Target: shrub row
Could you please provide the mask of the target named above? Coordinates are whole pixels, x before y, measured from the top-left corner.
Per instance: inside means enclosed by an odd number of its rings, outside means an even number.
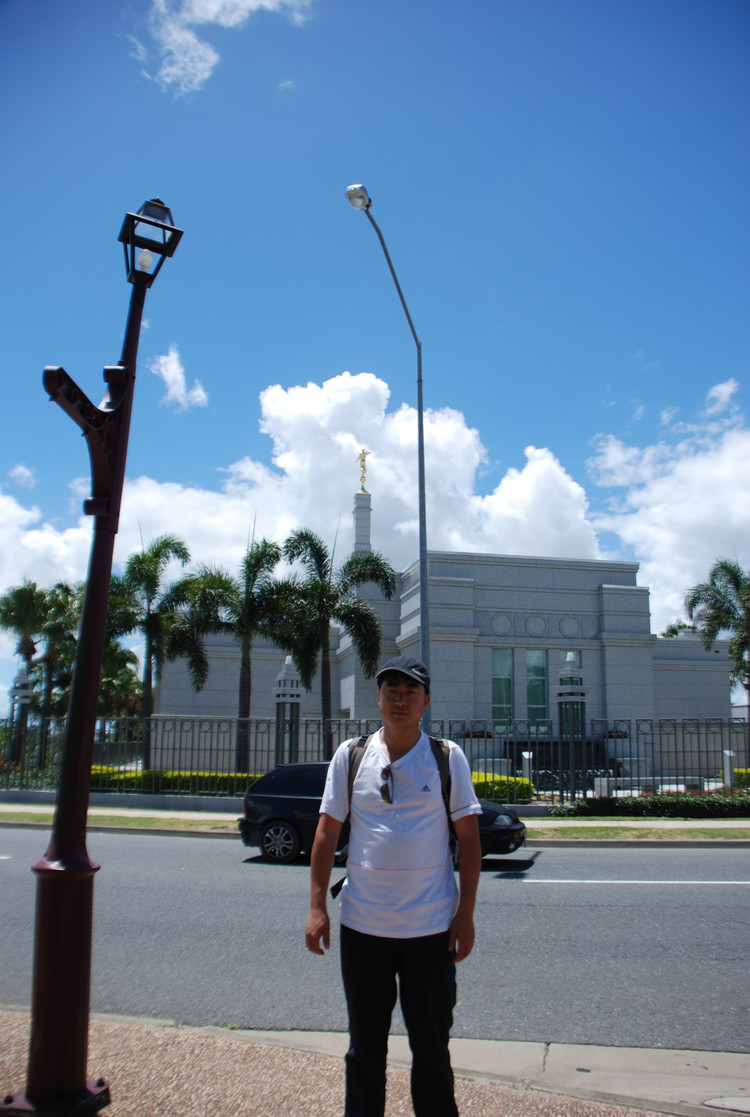
[[[175,771],[166,770],[124,771],[116,767],[96,765],[92,767],[92,790],[125,793],[160,793],[213,795],[217,796],[243,794],[247,787],[259,778],[258,774]],[[532,800],[534,789],[527,779],[474,772],[471,777],[478,797],[497,801],[526,803]]]
[[[618,816],[645,817],[704,818],[750,818],[750,795],[743,793],[732,795],[724,794],[696,795],[678,793],[637,797],[600,797],[577,800],[569,804],[549,807],[549,815],[555,817]]]
[[[678,794],[585,798],[566,805],[550,806],[549,813],[554,816],[659,816],[696,818],[713,817],[750,817],[750,769],[735,769],[735,786],[740,792],[734,795],[718,794],[708,795]],[[98,791],[189,794],[236,796],[259,778],[258,774],[175,771],[165,770],[125,771],[116,767],[93,765],[91,788]],[[533,785],[526,779],[473,771],[472,778],[477,797],[504,802],[529,803],[535,794]]]
[[[504,802],[517,803],[527,803],[531,801],[535,790],[529,780],[518,777],[488,774],[481,772],[472,772],[472,780],[477,797]]]
[[[164,770],[126,771],[113,767],[94,765],[92,769],[91,790],[127,793],[190,794],[194,795],[235,796],[243,793],[249,785],[259,778],[257,774],[174,771]]]

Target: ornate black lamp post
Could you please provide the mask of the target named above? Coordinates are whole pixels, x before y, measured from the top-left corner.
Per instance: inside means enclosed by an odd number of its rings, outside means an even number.
[[[84,503],[84,512],[95,517],[91,551],[61,757],[61,766],[51,838],[45,855],[33,866],[37,887],[30,1044],[26,1088],[0,1103],[2,1117],[26,1117],[29,1113],[47,1117],[73,1117],[96,1112],[109,1103],[109,1089],[104,1079],[86,1082],[88,1040],[94,874],[100,867],[89,859],[86,847],[86,819],[113,550],[118,527],[135,381],[136,360],[145,295],[166,257],[173,255],[183,232],[173,226],[170,210],[158,199],[146,202],[136,214],[127,213],[118,238],[124,245],[127,275],[132,291],[120,363],[103,369],[108,391],[97,408],[61,367],[46,367],[43,378],[45,390],[82,430],[89,449],[93,494]]]
[[[418,480],[419,565],[420,627],[420,659],[429,671],[430,659],[430,631],[429,612],[425,474],[422,372],[422,346],[416,331],[382,233],[370,211],[372,202],[364,185],[357,184],[347,187],[346,197],[355,210],[364,212],[377,235],[381,245],[412,335],[416,346],[417,358]]]

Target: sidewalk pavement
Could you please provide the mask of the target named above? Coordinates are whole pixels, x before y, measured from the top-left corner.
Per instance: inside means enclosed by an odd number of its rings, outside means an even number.
[[[116,1117],[339,1117],[343,1111],[343,1060],[347,1037],[335,1033],[261,1032],[179,1026],[171,1022],[95,1015],[91,1021],[88,1065],[91,1078],[104,1077],[110,1087],[111,1103],[104,1112]],[[467,1117],[636,1117],[646,1111],[690,1117],[727,1117],[732,1113],[750,1114],[750,1054],[735,1054],[453,1039],[451,1045],[459,1111]],[[5,1098],[24,1087],[29,1021],[27,1011],[0,1008],[0,1088]],[[393,1036],[390,1042],[387,1117],[404,1117],[412,1112],[409,1097],[409,1052],[405,1037]]]

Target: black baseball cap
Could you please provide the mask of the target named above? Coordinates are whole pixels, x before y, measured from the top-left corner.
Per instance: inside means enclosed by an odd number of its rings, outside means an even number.
[[[388,660],[378,672],[376,678],[378,687],[380,687],[382,678],[388,673],[395,672],[405,675],[423,685],[428,694],[430,687],[430,676],[425,666],[419,661],[413,658],[405,656],[398,656]]]

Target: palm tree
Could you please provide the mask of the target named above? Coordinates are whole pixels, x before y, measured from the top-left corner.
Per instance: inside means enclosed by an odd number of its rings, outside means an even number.
[[[252,693],[252,648],[255,637],[262,634],[284,647],[282,630],[274,623],[289,596],[294,592],[294,585],[289,580],[278,582],[272,578],[272,572],[281,558],[281,549],[276,543],[264,539],[251,544],[244,555],[238,577],[233,577],[221,568],[200,567],[195,574],[184,579],[173,588],[180,601],[189,605],[184,620],[185,630],[200,634],[211,631],[231,632],[240,646],[240,668],[238,702],[238,720],[235,753],[235,772],[247,772],[249,763],[249,723]],[[193,668],[189,666],[194,685],[205,682],[207,667],[200,675],[195,670],[200,666],[197,660]],[[175,647],[181,638],[179,628],[175,634]]]
[[[164,535],[155,539],[143,551],[132,554],[126,562],[123,581],[128,599],[135,608],[135,621],[131,630],[138,629],[144,637],[143,686],[142,709],[144,718],[150,717],[153,709],[153,683],[159,676],[168,652],[170,629],[174,621],[175,611],[169,596],[171,587],[163,587],[163,577],[170,563],[175,559],[184,565],[191,559],[186,543],[174,535]]]
[[[745,688],[750,702],[750,677],[748,671],[748,655],[750,651],[750,577],[737,562],[727,559],[718,559],[709,572],[709,580],[692,587],[685,596],[684,606],[690,620],[694,621],[703,646],[707,651],[722,631],[730,634],[729,655],[733,665],[731,680],[732,687],[741,683]]]
[[[72,585],[59,581],[53,587],[42,590],[44,596],[45,616],[40,632],[45,644],[44,651],[37,661],[41,666],[43,676],[41,710],[41,728],[38,766],[44,768],[47,757],[49,723],[53,707],[53,693],[56,683],[57,670],[60,662],[72,664],[74,658],[83,596],[83,583]]]
[[[45,683],[42,710],[43,717],[49,717],[56,665],[65,650],[75,649],[80,619],[84,588],[84,583],[71,584],[59,581],[52,587],[44,590],[46,610],[45,620],[40,633],[45,640],[45,650],[41,657],[45,670]]]
[[[18,638],[16,653],[22,656],[25,662],[27,677],[30,673],[32,661],[37,649],[35,637],[39,636],[44,624],[46,613],[46,600],[44,591],[39,589],[34,581],[24,580],[23,585],[11,587],[0,599],[0,628],[14,633]],[[13,729],[10,751],[10,761],[15,764],[20,760],[24,745],[29,706],[23,702],[20,707],[19,717]]]
[[[175,560],[183,565],[189,561],[190,555],[186,545],[178,536],[169,534],[156,538],[140,552],[136,552],[128,558],[122,579],[113,579],[110,595],[109,628],[114,635],[123,635],[128,632],[139,631],[144,639],[142,690],[142,714],[144,721],[143,767],[150,767],[150,720],[153,710],[153,685],[159,678],[163,664],[167,658],[171,658],[171,635],[176,619],[176,605],[171,595],[171,586],[163,586],[164,575],[170,563]]]
[[[141,683],[137,673],[138,660],[134,652],[113,640],[108,640],[104,649],[98,708],[98,713],[101,718],[116,717],[136,717],[140,710]]]
[[[28,671],[36,651],[36,638],[40,635],[46,616],[46,603],[45,592],[39,589],[34,581],[24,580],[23,585],[11,587],[0,599],[0,628],[14,633],[18,638],[16,653],[22,655]]]
[[[309,691],[320,660],[321,707],[328,754],[332,755],[332,740],[329,725],[332,714],[330,628],[332,623],[339,624],[350,637],[366,677],[372,677],[377,671],[381,645],[381,627],[374,607],[355,594],[358,588],[370,583],[377,585],[386,599],[391,599],[398,584],[395,571],[383,556],[375,552],[354,552],[337,571],[333,569],[333,555],[317,535],[307,529],[296,529],[284,543],[284,555],[290,563],[300,561],[307,577],[301,584],[302,594],[288,604],[285,636],[305,688]]]

